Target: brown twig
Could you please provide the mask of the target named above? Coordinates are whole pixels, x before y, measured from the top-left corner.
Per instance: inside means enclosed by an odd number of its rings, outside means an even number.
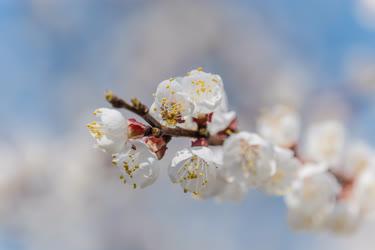
[[[163,127],[160,129],[162,135],[168,135],[174,137],[184,137],[197,138],[204,137],[203,135],[199,133],[199,131],[185,129],[177,127],[175,128],[170,128],[165,126],[161,126]]]
[[[131,104],[128,103],[122,99],[113,94],[112,91],[108,91],[105,96],[106,100],[115,108],[123,108],[128,110],[140,116],[148,123],[153,127],[160,128],[163,126],[153,117],[149,114],[149,110],[147,106],[141,103],[138,99],[134,98],[131,100]]]
[[[207,129],[191,130],[178,127],[174,128],[167,127],[163,125],[158,121],[149,113],[149,109],[146,105],[142,103],[137,99],[133,98],[130,103],[127,102],[113,94],[111,91],[108,91],[105,96],[107,101],[115,108],[123,108],[127,110],[136,114],[141,117],[152,127],[151,131],[152,135],[159,137],[162,136],[177,137],[202,138],[207,138],[209,145],[223,145],[225,138],[221,136],[212,135],[212,136],[208,133]]]

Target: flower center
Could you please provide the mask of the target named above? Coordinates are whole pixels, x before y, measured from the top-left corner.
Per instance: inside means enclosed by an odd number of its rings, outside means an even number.
[[[122,167],[127,175],[128,175],[130,179],[133,179],[134,175],[134,174],[140,167],[138,163],[136,161],[136,156],[134,152],[130,152],[127,157],[122,163]],[[115,154],[113,157],[112,164],[117,165],[118,165],[119,159],[118,159]],[[121,174],[120,178],[125,184],[126,182],[126,180],[124,176],[122,175]],[[133,188],[136,189],[137,185],[136,183],[133,183]]]
[[[96,139],[100,139],[104,136],[104,132],[102,130],[102,126],[98,123],[95,121],[87,125],[88,128],[90,132]]]
[[[256,162],[257,159],[259,154],[258,151],[258,147],[250,144],[244,140],[241,140],[240,143],[241,166],[243,170],[243,171],[247,177],[250,175],[257,175]]]
[[[166,98],[162,98],[161,102],[160,113],[162,118],[166,123],[166,124],[170,126],[174,126],[178,123],[183,123],[184,121],[182,118],[183,105],[180,103],[171,101]]]
[[[183,190],[186,192],[191,191],[194,195],[198,195],[201,191],[208,183],[208,169],[209,165],[206,161],[196,156],[194,156],[189,159],[185,161],[182,167],[178,170],[177,174],[178,178],[178,182],[182,184],[185,189]],[[193,181],[196,183],[190,188],[187,187],[189,181]]]

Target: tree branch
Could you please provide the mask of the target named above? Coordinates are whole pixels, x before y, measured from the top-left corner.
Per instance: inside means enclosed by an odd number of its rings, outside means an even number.
[[[105,96],[106,100],[115,108],[123,108],[138,115],[144,119],[147,123],[153,127],[160,128],[163,126],[153,117],[149,114],[149,110],[147,106],[141,103],[138,99],[134,98],[131,100],[131,104],[128,103],[122,99],[113,94],[112,91],[108,91]]]
[[[106,100],[115,108],[123,108],[127,110],[136,114],[144,119],[152,128],[152,134],[157,137],[164,136],[177,137],[202,138],[207,138],[209,145],[222,145],[225,139],[221,136],[211,136],[206,129],[192,130],[181,128],[180,127],[172,128],[164,126],[151,115],[149,113],[149,109],[146,105],[142,103],[137,99],[133,98],[130,103],[127,102],[113,94],[111,91],[108,91],[105,96]]]

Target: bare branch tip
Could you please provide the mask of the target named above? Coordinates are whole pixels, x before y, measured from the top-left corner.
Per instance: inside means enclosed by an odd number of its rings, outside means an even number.
[[[109,102],[111,102],[112,101],[114,96],[112,91],[111,90],[107,90],[105,93],[105,99]]]
[[[131,102],[134,107],[139,107],[140,103],[140,102],[137,98],[133,98],[132,97]]]

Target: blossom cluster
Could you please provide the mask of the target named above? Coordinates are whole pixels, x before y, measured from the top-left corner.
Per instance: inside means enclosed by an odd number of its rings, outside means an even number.
[[[293,183],[291,191],[286,195],[285,200],[288,207],[288,218],[291,225],[297,229],[314,230],[326,230],[337,233],[350,233],[356,230],[365,217],[369,218],[375,210],[375,151],[366,143],[349,139],[345,127],[340,122],[331,120],[313,124],[307,129],[304,144],[301,150],[301,159],[303,166],[298,173],[298,177]]]
[[[375,210],[375,155],[372,149],[364,143],[348,144],[346,138],[347,134],[343,125],[337,121],[324,121],[312,125],[301,139],[301,123],[299,115],[293,108],[283,105],[278,105],[264,111],[257,120],[257,132],[239,131],[237,127],[237,114],[229,109],[222,79],[219,75],[208,73],[199,68],[182,77],[176,77],[160,82],[154,95],[154,101],[149,110],[138,101],[122,106],[116,102],[111,102],[114,98],[111,92],[107,97],[114,107],[124,107],[142,116],[149,124],[145,124],[133,118],[126,120],[118,110],[106,108],[97,109],[94,114],[98,119],[88,125],[90,133],[96,140],[96,146],[112,156],[112,164],[120,169],[121,173],[120,179],[134,189],[144,188],[154,183],[159,175],[159,161],[167,151],[169,142],[173,137],[180,136],[190,137],[192,143],[187,147],[178,151],[171,161],[168,172],[171,181],[181,186],[183,192],[192,194],[193,198],[202,199],[214,198],[221,201],[237,201],[242,199],[250,189],[258,189],[269,195],[284,196],[288,211],[289,222],[293,228],[304,230],[327,230],[340,233],[354,231],[361,220]]]

